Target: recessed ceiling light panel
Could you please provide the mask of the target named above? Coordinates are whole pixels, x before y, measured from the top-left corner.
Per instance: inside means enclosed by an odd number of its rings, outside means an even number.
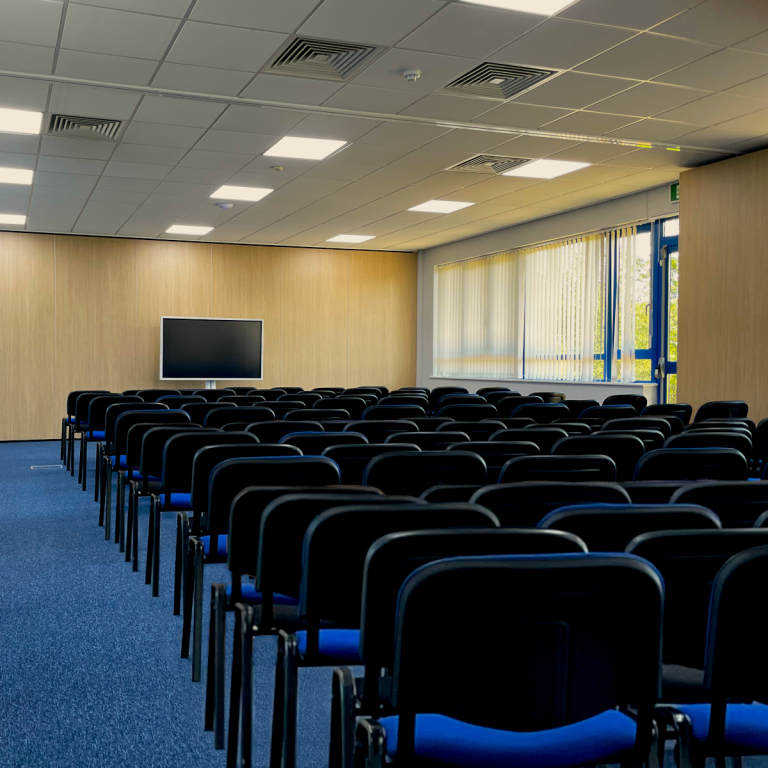
[[[339,235],[327,240],[326,242],[353,243],[355,244],[365,242],[376,238],[373,236],[350,235]]]
[[[25,225],[27,216],[23,215],[5,214],[0,214],[0,224],[21,226]]]
[[[16,133],[21,134],[40,134],[41,132],[43,113],[40,112],[0,108],[0,132]]]
[[[507,172],[501,175],[508,176],[530,178],[551,179],[588,167],[591,163],[556,160],[541,159],[543,160],[536,160]]]
[[[198,236],[204,235],[210,232],[214,229],[213,227],[197,226],[175,225],[169,228],[165,233],[172,234],[178,234]]]
[[[274,191],[274,189],[237,186],[229,185],[224,185],[211,195],[211,198],[218,199],[224,199],[240,201],[256,202],[262,199]]]
[[[284,137],[263,154],[267,156],[315,160],[323,160],[347,144],[346,141],[292,137]]]
[[[432,200],[408,209],[409,211],[445,214],[449,214],[474,205],[474,203],[468,202],[449,201],[441,200]]]
[[[568,6],[574,4],[574,0],[464,0],[464,2],[509,10],[518,11],[541,15],[551,16]]]
[[[31,185],[33,180],[34,172],[31,170],[15,168],[0,167],[0,184]]]

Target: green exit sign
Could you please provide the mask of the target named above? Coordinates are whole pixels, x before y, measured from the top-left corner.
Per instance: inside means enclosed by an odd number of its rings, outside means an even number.
[[[679,182],[675,182],[670,185],[670,203],[679,203]]]

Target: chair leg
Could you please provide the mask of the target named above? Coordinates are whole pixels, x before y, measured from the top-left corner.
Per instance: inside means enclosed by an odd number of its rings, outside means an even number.
[[[84,436],[83,443],[83,454],[81,467],[81,471],[82,491],[87,491],[87,466],[88,440],[87,436]]]
[[[94,474],[94,501],[99,502],[99,482],[103,452],[103,447],[101,443],[97,443],[96,464]]]
[[[193,542],[190,538],[185,556],[186,566],[186,571],[184,579],[183,604],[183,614],[181,658],[189,658],[189,651],[192,617],[192,608],[194,596],[194,547]]]
[[[216,611],[214,629],[215,633],[213,646],[214,656],[214,708],[215,748],[222,751],[225,747],[225,672],[226,660],[225,656],[226,612],[226,600],[225,587],[217,584],[218,588],[216,599]]]
[[[145,584],[151,584],[152,566],[152,560],[154,548],[154,533],[155,535],[154,518],[155,511],[154,504],[154,496],[150,496],[150,510],[147,540],[147,546],[145,570]]]
[[[138,489],[134,486],[132,490],[131,503],[131,525],[132,535],[130,547],[130,553],[126,553],[126,560],[130,556],[132,564],[132,572],[138,572],[138,553],[139,531],[139,502]]]
[[[299,663],[298,642],[296,636],[292,634],[286,637],[285,642],[284,665],[284,680],[285,686],[282,748],[283,768],[295,768],[296,754],[298,691],[298,675]]]
[[[159,576],[160,554],[160,527],[162,512],[161,502],[158,497],[153,495],[152,500],[154,504],[154,518],[153,520],[154,528],[152,562],[152,597],[159,597]]]
[[[251,607],[238,604],[241,609],[241,669],[239,737],[240,757],[240,768],[251,768],[252,731],[252,637],[253,611]]]
[[[285,692],[286,688],[285,677],[286,673],[285,666],[285,636],[281,633],[278,637],[277,659],[275,681],[272,727],[270,758],[270,768],[281,768],[282,763],[284,719],[285,713]]]
[[[80,440],[79,460],[78,465],[78,483],[82,483],[83,463],[83,446],[85,437],[85,433],[81,433]]]
[[[105,509],[109,501],[111,501],[112,466],[111,459],[109,462],[104,462],[103,471],[102,488],[102,492],[100,500],[99,513],[99,518],[98,523],[100,527],[104,525]]]
[[[355,728],[356,720],[355,711],[356,689],[354,675],[349,667],[334,668],[332,684],[331,727],[328,764],[340,768],[354,768],[355,742]]]
[[[214,652],[216,625],[216,592],[219,585],[215,583],[211,585],[211,593],[209,617],[208,651],[206,681],[206,698],[204,720],[204,731],[213,731],[214,710],[215,684],[214,679],[215,675]]]
[[[246,630],[250,635],[252,620],[243,628],[243,605],[239,603],[234,607],[235,615],[233,650],[231,669],[230,692],[229,727],[227,742],[227,755],[226,764],[227,768],[237,768],[237,755],[239,740],[241,697],[241,682],[243,658],[243,634]]]
[[[67,468],[70,472],[70,476],[73,476],[73,452],[74,430],[74,425],[70,425],[68,432],[67,459]]]
[[[125,562],[130,562],[131,560],[133,541],[133,532],[134,504],[134,497],[132,485],[129,485],[128,492],[128,505],[126,517],[125,536]]]
[[[115,543],[119,544],[119,550],[121,553],[125,552],[125,530],[124,526],[125,512],[125,472],[121,470],[118,471],[117,491],[115,521]]]
[[[65,457],[66,425],[67,427],[68,416],[66,419],[62,419],[61,433],[60,452],[60,459],[63,461]]]
[[[193,664],[192,682],[199,682],[201,678],[202,654],[202,631],[203,597],[203,543],[196,539],[194,545],[195,549],[194,556],[194,601],[192,651],[193,655],[192,666]]]
[[[184,580],[186,574],[185,563],[186,562],[184,554],[188,545],[189,531],[189,524],[188,517],[185,512],[178,512],[177,518],[176,559],[175,563],[174,586],[174,601],[173,616],[181,615],[181,604]]]

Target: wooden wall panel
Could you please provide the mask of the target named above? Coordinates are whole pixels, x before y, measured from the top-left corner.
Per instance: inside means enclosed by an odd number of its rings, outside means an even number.
[[[704,402],[722,399],[744,399],[750,406],[749,416],[756,421],[768,416],[768,356],[761,349],[768,335],[768,302],[765,297],[768,284],[768,150],[687,171],[681,175],[681,204],[678,384],[678,400],[692,404],[695,409]]]
[[[156,387],[175,388],[173,381],[161,382],[159,378],[159,333],[161,316],[180,316],[211,317],[212,280],[211,246],[207,244],[159,241],[136,241],[136,319],[136,343],[137,354],[135,371],[130,384],[126,384],[122,389]],[[177,387],[204,387],[204,381],[176,382]]]
[[[220,381],[217,386],[252,386],[256,388],[268,388],[280,385],[281,357],[281,305],[282,249],[269,247],[214,244],[212,248],[212,317],[236,317],[260,319],[264,320],[263,381]]]
[[[0,233],[0,399],[3,416],[0,420],[0,440],[37,439],[56,436],[61,432],[54,413],[55,346],[54,339],[55,314],[54,303],[54,240],[53,236],[16,233]]]
[[[356,385],[383,385],[391,389],[406,386],[414,386],[416,381],[416,322],[418,257],[415,253],[350,252],[349,381]]]
[[[281,383],[287,386],[303,386],[308,389],[320,386],[347,386],[348,378],[349,256],[345,251],[290,249],[285,248],[283,252],[282,308],[283,326]]]
[[[136,364],[136,282],[135,241],[120,239],[77,237],[56,237],[56,352],[57,356],[56,403],[64,403],[69,391],[88,388],[121,391],[133,381]]]

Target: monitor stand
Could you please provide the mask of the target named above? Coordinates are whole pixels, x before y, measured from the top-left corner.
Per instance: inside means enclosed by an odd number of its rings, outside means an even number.
[[[205,383],[205,389],[216,389],[216,381],[214,380],[206,380]]]

